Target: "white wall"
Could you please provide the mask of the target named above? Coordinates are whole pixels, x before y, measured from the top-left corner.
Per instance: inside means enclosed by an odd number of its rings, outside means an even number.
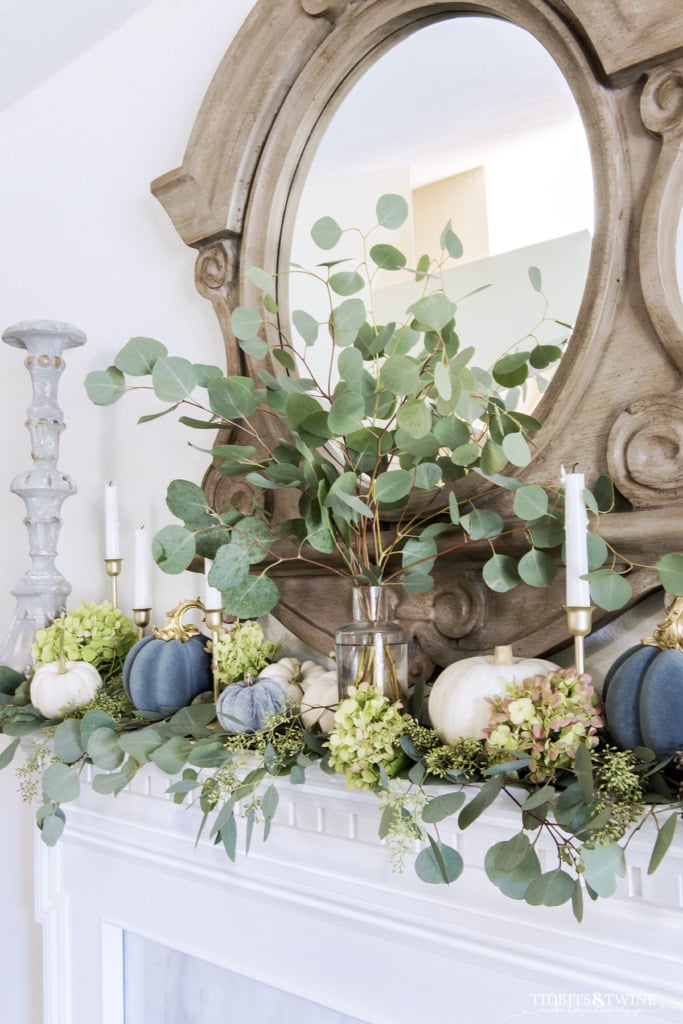
[[[129,607],[132,596],[132,544],[134,527],[145,521],[152,531],[171,519],[163,505],[166,483],[175,476],[200,476],[208,459],[187,448],[188,432],[167,420],[137,428],[136,416],[156,408],[155,402],[138,394],[109,409],[97,409],[86,398],[82,382],[89,369],[104,368],[129,335],[142,334],[160,338],[174,351],[191,353],[198,361],[222,362],[222,342],[210,305],[196,293],[193,281],[194,252],[182,244],[164,211],[148,190],[150,179],[180,164],[191,126],[211,77],[232,36],[252,4],[250,0],[226,4],[217,0],[157,0],[104,42],[15,106],[0,121],[4,157],[0,171],[3,196],[0,325],[37,317],[63,319],[83,328],[89,337],[85,348],[68,351],[59,393],[68,428],[62,436],[60,468],[74,476],[80,494],[64,502],[58,564],[80,598],[99,599],[109,594],[103,564],[102,494],[107,478],[119,482],[125,569],[120,582],[121,606]],[[4,380],[3,424],[13,441],[0,452],[0,484],[30,465],[28,434],[22,426],[31,391],[19,350],[0,347],[0,368]],[[6,491],[2,500],[6,580],[14,584],[28,567],[26,530],[22,523],[23,502]],[[157,598],[161,612],[187,585],[158,573]],[[0,622],[10,617],[15,603],[4,587],[0,599]]]
[[[183,245],[165,213],[148,189],[150,180],[180,164],[191,127],[212,75],[254,0],[156,0],[114,34],[0,116],[0,330],[23,319],[48,318],[71,322],[87,332],[87,345],[68,352],[59,392],[67,428],[62,437],[59,467],[75,479],[79,493],[65,502],[57,566],[73,586],[71,603],[110,596],[103,563],[102,491],[108,478],[118,481],[124,562],[120,586],[120,606],[130,609],[134,527],[146,522],[151,532],[172,519],[164,506],[165,485],[177,475],[200,479],[207,458],[187,448],[188,433],[168,420],[137,427],[136,418],[154,406],[137,395],[110,409],[97,409],[88,401],[82,383],[87,371],[105,367],[130,335],[143,334],[160,338],[175,352],[191,353],[197,361],[222,363],[222,341],[211,307],[193,288],[194,253]],[[3,926],[0,932],[0,1020],[9,1024],[37,1024],[40,1019],[40,932],[33,923],[32,864],[33,810],[21,805],[12,769],[0,773],[3,837],[0,884]],[[1,542],[0,647],[16,605],[10,591],[29,567],[23,502],[8,490],[14,475],[31,466],[29,436],[23,425],[30,398],[30,382],[20,351],[0,343],[1,406],[0,485]],[[159,618],[181,598],[199,593],[186,578],[155,576],[155,605]]]

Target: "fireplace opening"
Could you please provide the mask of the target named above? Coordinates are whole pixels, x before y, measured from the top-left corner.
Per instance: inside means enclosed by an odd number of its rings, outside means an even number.
[[[123,933],[124,1002],[124,1024],[227,1024],[302,1024],[363,1024],[359,1020],[241,974],[183,953],[130,931]],[[226,942],[239,941],[239,936],[226,936]]]

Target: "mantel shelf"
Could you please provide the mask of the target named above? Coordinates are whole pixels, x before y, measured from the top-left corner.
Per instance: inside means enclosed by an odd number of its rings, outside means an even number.
[[[648,827],[629,844],[629,872],[614,897],[586,905],[583,924],[576,923],[567,905],[557,908],[532,907],[503,897],[484,876],[483,859],[487,848],[517,831],[520,818],[503,797],[463,834],[446,821],[443,838],[460,850],[466,864],[462,877],[450,886],[424,884],[408,862],[404,874],[393,873],[388,851],[377,835],[379,812],[374,794],[345,791],[343,779],[308,768],[305,786],[277,780],[280,802],[267,843],[257,828],[247,857],[242,829],[234,865],[206,834],[196,843],[201,810],[175,804],[166,792],[170,779],[153,767],[145,767],[115,800],[95,793],[85,778],[80,799],[69,808],[66,832],[54,850],[37,843],[39,911],[46,928],[49,985],[55,987],[45,1004],[63,1007],[48,1018],[50,1024],[90,1024],[97,1017],[86,1011],[117,987],[106,966],[126,929],[212,963],[216,963],[374,1024],[442,1013],[462,985],[462,1007],[475,989],[490,1011],[477,1018],[502,1022],[511,1013],[531,1010],[528,992],[626,993],[658,1009],[648,1020],[675,1021],[683,1005],[678,950],[682,920],[683,844],[679,839],[653,877],[646,874],[653,838]],[[364,964],[391,962],[391,986],[362,968],[364,983],[350,989],[344,981]],[[423,978],[429,973],[429,986],[396,986],[396,978]],[[277,957],[263,956],[265,936],[277,936]],[[550,868],[552,851],[546,847],[541,854]],[[123,1024],[114,1013],[105,1024]]]

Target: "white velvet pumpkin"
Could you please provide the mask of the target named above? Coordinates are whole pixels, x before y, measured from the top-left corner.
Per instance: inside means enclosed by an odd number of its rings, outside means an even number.
[[[70,706],[79,707],[89,703],[95,696],[102,684],[102,680],[97,670],[89,663],[80,661],[76,662],[69,661],[61,662],[57,661],[41,665],[36,669],[30,684],[30,701],[46,719],[59,717],[64,709]]]
[[[490,706],[486,698],[505,694],[507,685],[514,681],[520,681],[532,675],[547,674],[557,669],[557,665],[544,659],[530,658],[513,658],[510,646],[496,647],[493,655],[467,658],[446,667],[436,679],[429,697],[428,706],[429,715],[432,725],[444,743],[452,744],[459,738],[482,738],[490,716]]]
[[[313,682],[325,676],[329,672],[324,667],[313,661],[309,660],[301,661],[292,657],[285,657],[262,669],[260,675],[280,682],[285,688],[290,699],[300,702],[302,696]]]
[[[334,715],[339,699],[337,674],[336,670],[329,670],[318,676],[308,685],[301,701],[301,719],[305,728],[311,730],[317,723],[323,733],[328,734],[334,726]]]

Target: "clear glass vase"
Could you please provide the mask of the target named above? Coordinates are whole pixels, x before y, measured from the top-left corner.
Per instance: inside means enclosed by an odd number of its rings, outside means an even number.
[[[406,706],[408,695],[408,648],[406,635],[401,625],[388,617],[388,588],[381,586],[357,586],[353,592],[353,622],[340,628],[336,633],[336,657],[340,700],[347,696],[350,687],[367,683],[392,701],[400,701]]]

